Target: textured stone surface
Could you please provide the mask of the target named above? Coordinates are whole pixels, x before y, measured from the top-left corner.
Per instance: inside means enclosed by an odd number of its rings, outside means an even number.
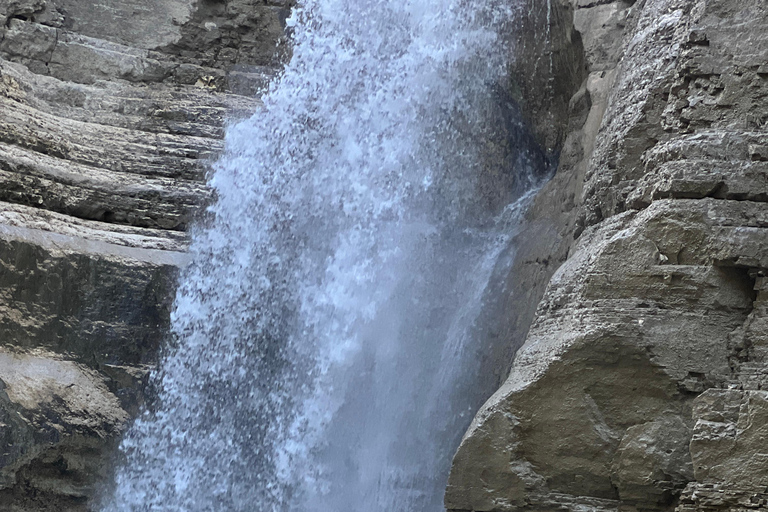
[[[768,506],[768,493],[735,488],[728,485],[691,483],[683,492],[680,499],[680,504],[675,512],[748,512],[756,510],[765,510]]]
[[[521,256],[509,280],[522,291],[509,303],[516,322],[509,331],[512,346],[529,331],[506,382],[478,413],[455,456],[446,496],[447,509],[459,511],[656,510],[688,512],[766,510],[768,423],[765,410],[768,371],[764,272],[768,265],[768,223],[766,150],[768,6],[760,0],[648,0],[637,2],[591,2],[573,1],[573,24],[583,48],[587,79],[569,102],[568,127],[557,176],[538,193],[519,238]]]
[[[506,288],[516,290],[503,305],[509,353],[489,357],[489,379],[510,376],[478,414],[456,455],[446,496],[447,508],[459,511],[616,511],[741,512],[768,508],[768,398],[768,206],[768,7],[763,0],[532,0],[519,3],[515,61],[507,94],[523,114],[545,158],[560,157],[557,175],[539,191],[517,236],[518,256]],[[208,197],[203,182],[209,163],[219,150],[226,120],[254,112],[259,102],[253,98],[287,54],[282,28],[290,3],[279,0],[190,1],[0,0],[0,437],[0,510],[83,510],[121,428],[142,402],[140,387],[166,334],[174,274],[184,262],[185,228]],[[507,126],[491,144],[506,159],[511,148],[501,139],[519,136],[519,128]]]
[[[264,86],[285,52],[277,48],[290,3],[253,0],[218,2],[182,0],[109,2],[68,0],[0,0],[0,445],[0,511],[83,511],[125,425],[141,406],[146,377],[168,335],[169,316],[176,272],[186,262],[186,227],[210,197],[204,183],[209,166],[222,147],[223,128],[229,120],[252,114],[260,104],[253,94]]]
[[[696,420],[690,445],[690,452],[693,460],[695,477],[698,482],[715,483],[735,488],[752,489],[766,488],[768,480],[768,399],[768,391],[755,390],[709,389],[697,398],[694,404],[693,416]]]
[[[109,391],[103,376],[93,370],[49,352],[14,352],[4,349],[0,353],[0,372],[3,376],[3,387],[0,398],[3,421],[4,452],[2,456],[3,465],[0,475],[4,489],[15,484],[17,471],[45,453],[51,445],[56,445],[63,439],[77,436],[90,439],[97,444],[105,445],[129,417],[115,395]],[[69,482],[63,486],[54,478],[46,478],[47,475],[33,475],[37,481],[34,486],[46,491],[78,496],[82,494],[81,486],[88,484],[84,481]],[[98,459],[79,463],[98,466]],[[83,476],[87,478],[87,468],[81,468]]]

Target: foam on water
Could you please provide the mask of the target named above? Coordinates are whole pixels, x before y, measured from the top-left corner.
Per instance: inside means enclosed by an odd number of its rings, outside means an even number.
[[[288,21],[294,32],[293,59],[265,97],[263,110],[228,129],[225,151],[210,182],[217,195],[208,222],[193,231],[192,263],[183,271],[172,318],[174,342],[153,378],[159,392],[154,405],[133,424],[120,447],[125,456],[103,507],[106,511],[208,511],[383,512],[440,510],[451,455],[477,407],[491,389],[475,389],[481,369],[477,321],[514,254],[510,242],[524,197],[501,211],[478,206],[478,192],[496,99],[493,88],[504,78],[508,50],[502,37],[514,16],[508,2],[489,0],[305,0]],[[532,185],[527,148],[521,148],[515,165],[502,171],[516,174],[517,198]]]

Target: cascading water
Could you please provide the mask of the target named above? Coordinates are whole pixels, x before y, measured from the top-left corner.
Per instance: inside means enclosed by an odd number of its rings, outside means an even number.
[[[211,184],[218,195],[207,224],[193,231],[192,262],[183,272],[172,319],[175,342],[154,377],[159,392],[154,406],[133,424],[121,446],[125,457],[102,509],[109,511],[211,511],[376,512],[440,510],[450,458],[475,409],[492,389],[477,389],[481,342],[475,325],[495,281],[510,264],[516,215],[533,183],[534,151],[521,147],[504,173],[514,177],[505,198],[523,197],[505,208],[490,208],[478,197],[488,165],[486,151],[499,101],[493,88],[504,78],[508,51],[501,36],[514,16],[507,2],[491,0],[305,0],[288,21],[295,33],[292,60],[264,97],[264,108],[250,119],[228,128],[225,154],[216,165]]]

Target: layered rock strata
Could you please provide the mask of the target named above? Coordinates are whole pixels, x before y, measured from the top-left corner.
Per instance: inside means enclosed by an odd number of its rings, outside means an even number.
[[[264,86],[282,57],[283,20],[288,13],[289,2],[253,0],[218,2],[204,0],[132,1],[99,3],[76,0],[0,0],[0,446],[0,510],[84,510],[98,480],[105,474],[117,437],[144,400],[140,390],[166,339],[176,270],[185,263],[186,227],[210,195],[205,186],[206,173],[221,147],[225,122],[254,112],[259,104],[254,94]]]
[[[451,511],[625,511],[730,512],[768,509],[768,417],[766,273],[768,266],[768,102],[768,6],[762,0],[659,0],[590,2],[565,1],[548,3],[572,18],[584,52],[587,76],[569,103],[570,126],[556,177],[539,193],[519,241],[522,255],[510,280],[527,285],[515,300],[517,324],[511,332],[520,336],[533,317],[524,345],[518,350],[508,379],[476,416],[455,457],[445,501]],[[524,304],[538,301],[535,312]]]
[[[542,149],[560,159],[556,177],[538,193],[518,240],[518,259],[508,281],[517,292],[507,302],[509,352],[525,341],[503,386],[479,412],[456,454],[446,497],[447,508],[458,511],[627,511],[728,512],[768,509],[768,339],[766,333],[768,190],[768,8],[763,0],[530,0],[522,4],[511,91]],[[220,146],[226,120],[253,112],[259,104],[253,98],[283,54],[283,21],[289,5],[281,0],[134,0],[104,3],[75,0],[0,0],[0,438],[0,510],[84,510],[122,427],[142,404],[141,386],[167,333],[174,272],[184,263],[185,228],[208,196],[203,179]],[[502,357],[492,370],[506,374],[510,364]]]

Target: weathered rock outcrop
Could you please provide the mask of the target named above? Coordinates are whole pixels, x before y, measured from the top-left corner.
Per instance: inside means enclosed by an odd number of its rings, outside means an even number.
[[[738,512],[768,508],[768,158],[768,7],[763,0],[527,0],[522,6],[511,90],[542,149],[559,156],[558,174],[539,192],[518,237],[518,258],[509,280],[516,292],[508,301],[510,352],[520,346],[506,382],[477,415],[455,457],[445,504],[454,511],[617,511]],[[209,195],[203,184],[208,165],[220,149],[225,122],[258,108],[254,96],[287,51],[281,44],[289,0],[132,0],[102,3],[77,0],[0,0],[0,441],[0,510],[84,510],[122,428],[142,403],[141,387],[166,335],[175,272],[185,261],[186,227]],[[511,365],[505,358],[492,370],[505,373]]]
[[[766,510],[768,481],[768,375],[765,272],[768,267],[768,131],[768,28],[768,6],[761,0],[658,0],[591,2],[549,2],[550,7],[572,15],[574,29],[580,33],[588,75],[569,103],[570,130],[564,144],[558,174],[538,195],[520,239],[521,257],[510,279],[525,289],[514,300],[517,336],[533,321],[506,382],[479,412],[454,458],[445,505],[454,511],[657,510],[685,512]],[[539,302],[535,313],[527,304]]]
[[[226,120],[252,113],[259,105],[254,95],[274,71],[283,51],[278,48],[290,2],[254,0],[219,2],[204,0],[85,2],[77,0],[0,0],[0,445],[0,510],[84,510],[97,480],[103,476],[121,430],[141,406],[144,380],[167,336],[175,272],[184,263],[187,240],[184,229],[209,196],[204,183],[209,164],[220,150]]]

